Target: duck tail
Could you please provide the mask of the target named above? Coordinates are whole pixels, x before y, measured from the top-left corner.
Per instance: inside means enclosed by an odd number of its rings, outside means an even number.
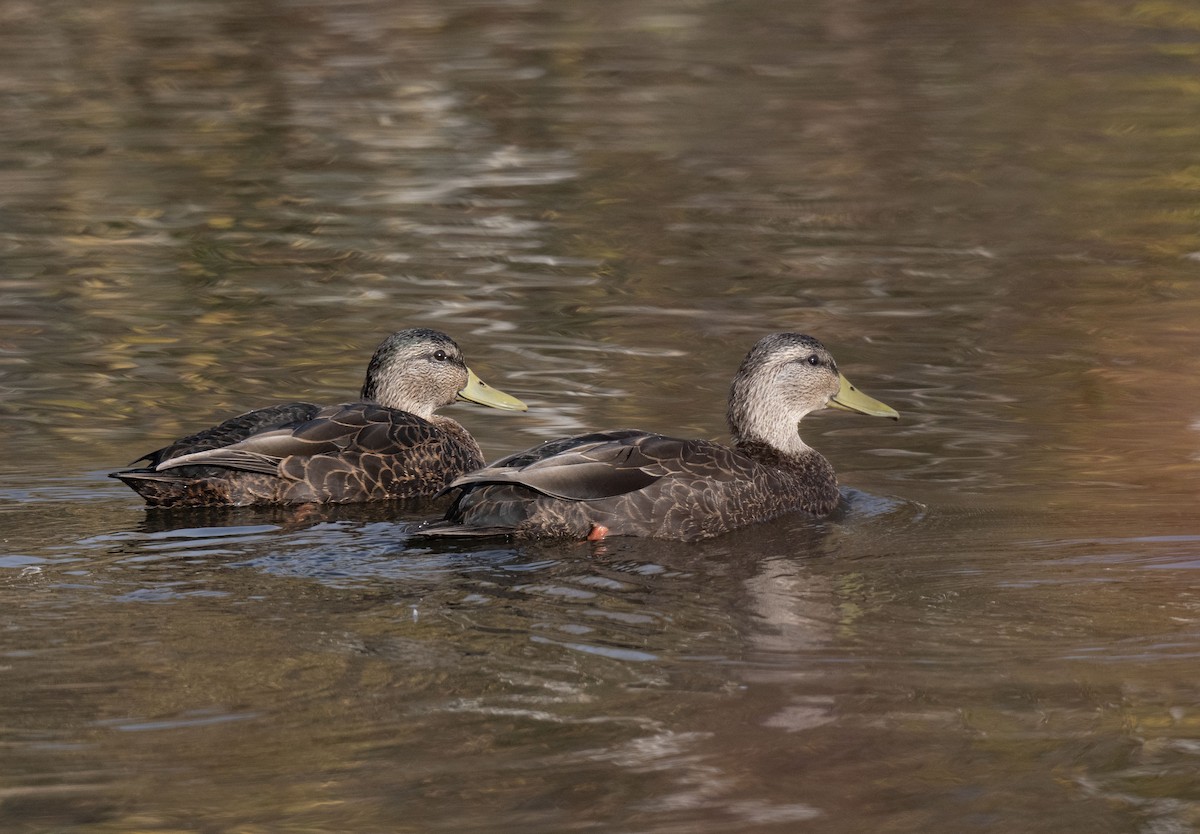
[[[108,477],[120,480],[144,498],[149,505],[168,506],[179,502],[183,499],[188,481],[173,473],[156,472],[153,468],[140,468],[109,473]]]
[[[448,521],[436,521],[425,524],[411,531],[410,535],[415,538],[512,538],[516,532],[513,528],[498,527],[481,527],[467,526]]]

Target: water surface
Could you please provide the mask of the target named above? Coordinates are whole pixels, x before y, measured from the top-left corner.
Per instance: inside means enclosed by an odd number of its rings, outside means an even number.
[[[14,831],[441,831],[1188,832],[1200,827],[1200,523],[1200,292],[1196,222],[1200,27],[1188,6],[1169,3],[1028,4],[611,2],[167,2],[143,5],[8,4],[0,16],[0,412],[0,827]],[[106,473],[170,439],[238,411],[290,398],[332,403],[355,395],[374,344],[406,325],[450,331],[482,377],[531,403],[527,415],[454,406],[491,458],[567,432],[626,426],[722,439],[726,387],[746,348],[767,331],[800,330],[824,339],[855,384],[903,412],[900,424],[828,412],[805,421],[804,436],[836,465],[847,507],[824,521],[788,518],[695,545],[616,539],[603,543],[429,545],[408,536],[437,506],[153,512]]]

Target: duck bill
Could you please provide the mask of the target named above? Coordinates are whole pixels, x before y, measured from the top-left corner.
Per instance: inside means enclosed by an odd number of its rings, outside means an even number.
[[[828,407],[856,412],[872,416],[885,417],[898,420],[899,416],[898,412],[889,406],[863,393],[853,386],[843,375],[839,374],[840,390],[829,400]]]
[[[457,394],[458,399],[468,401],[482,405],[503,410],[518,411],[527,411],[527,405],[518,399],[483,382],[473,371],[467,368],[468,379],[467,384]]]

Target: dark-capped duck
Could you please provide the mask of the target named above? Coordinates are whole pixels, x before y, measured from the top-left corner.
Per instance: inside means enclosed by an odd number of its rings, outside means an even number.
[[[504,410],[526,410],[523,402],[484,383],[466,366],[460,347],[445,333],[428,329],[407,329],[388,335],[371,357],[359,401],[323,407],[305,402],[293,402],[250,411],[186,437],[137,459],[147,466],[112,473],[156,507],[356,502],[433,496],[455,478],[485,464],[480,447],[461,424],[433,412],[460,399]]]
[[[457,478],[447,489],[455,498],[445,517],[422,532],[426,535],[509,535],[597,540],[612,535],[630,535],[689,541],[707,538],[793,511],[824,517],[838,505],[840,498],[835,472],[827,460],[801,440],[797,425],[808,413],[827,407],[898,419],[897,411],[857,390],[841,375],[831,354],[816,338],[794,333],[779,333],[761,338],[748,353],[733,380],[727,416],[733,447],[705,440],[681,439],[630,429],[594,433],[553,440]]]

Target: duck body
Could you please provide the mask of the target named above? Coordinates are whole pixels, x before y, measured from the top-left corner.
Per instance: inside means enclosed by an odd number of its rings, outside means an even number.
[[[455,480],[451,488],[459,490],[446,518],[482,534],[508,533],[531,537],[597,538],[616,534],[691,541],[712,537],[789,512],[802,511],[815,516],[826,515],[839,505],[840,495],[832,467],[819,452],[787,460],[769,448],[754,444],[733,448],[705,440],[683,439],[628,429],[583,435],[552,441]]]
[[[837,370],[831,355],[815,338],[786,333],[763,337],[748,354],[733,382],[728,417],[734,444],[727,446],[706,440],[687,440],[627,429],[552,440],[455,479],[445,491],[456,494],[443,522],[424,530],[425,535],[497,535],[599,539],[614,534],[691,541],[707,538],[790,512],[803,512],[815,517],[830,514],[841,502],[836,476],[827,459],[801,441],[796,426],[806,413],[828,406],[895,418],[896,411],[854,389]]]
[[[430,497],[456,477],[485,464],[480,447],[458,423],[448,420],[427,421],[410,413],[363,401],[323,407],[308,403],[293,403],[247,412],[147,455],[148,467],[113,473],[155,507],[319,503],[334,503]],[[204,462],[190,465],[169,462],[188,454]]]
[[[503,409],[524,410],[521,401],[485,385],[464,365],[457,345],[444,334],[424,329],[394,333],[375,351],[359,401],[326,406],[303,402],[286,403],[248,412],[178,440],[139,459],[147,466],[111,473],[144,497],[148,504],[159,507],[272,504],[333,503],[431,497],[458,476],[484,465],[481,449],[465,428],[452,419],[434,414],[434,409],[460,398]]]

